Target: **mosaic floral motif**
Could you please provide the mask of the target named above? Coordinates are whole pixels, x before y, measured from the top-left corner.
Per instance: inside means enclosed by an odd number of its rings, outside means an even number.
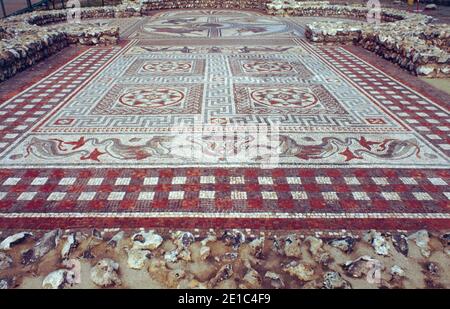
[[[236,109],[238,113],[245,114],[256,114],[260,115],[265,114],[302,115],[346,115],[348,113],[342,105],[326,88],[321,85],[314,85],[276,84],[264,86],[258,86],[250,84],[235,84],[234,89]]]
[[[154,61],[144,64],[143,68],[141,69],[145,72],[149,72],[154,73],[154,72],[163,73],[169,72],[170,73],[187,73],[191,71],[192,66],[190,62],[180,61]]]
[[[108,115],[106,116],[116,115],[120,116],[127,115],[149,115],[172,114],[196,114],[200,112],[202,107],[201,103],[203,96],[203,85],[198,83],[180,84],[150,84],[138,83],[128,84],[116,83],[100,98],[89,112],[97,117],[97,121],[100,121],[97,115]]]
[[[137,89],[128,91],[119,98],[119,102],[124,105],[132,107],[140,107],[155,108],[178,105],[184,98],[184,94],[180,91],[175,89],[167,88],[156,88],[154,89]]]
[[[359,138],[347,138],[343,139],[332,137],[325,137],[318,143],[312,138],[308,137],[304,139],[306,143],[299,143],[287,136],[280,136],[281,155],[286,156],[294,156],[303,160],[322,160],[329,157],[338,154],[344,157],[346,162],[356,159],[362,160],[365,159],[370,161],[371,158],[394,160],[409,158],[419,158],[420,148],[415,139],[403,140],[395,139],[369,140],[363,136]]]
[[[128,55],[140,55],[148,53],[159,53],[182,54],[207,54],[211,53],[218,54],[216,53],[229,54],[278,54],[287,53],[304,54],[305,50],[299,46],[160,46],[138,45],[130,48],[126,53]]]
[[[242,56],[237,56],[230,59],[230,65],[233,76],[239,76],[248,77],[252,76],[274,78],[274,77],[291,76],[296,78],[300,78],[304,80],[309,80],[314,76],[310,70],[298,59],[294,59],[286,60],[271,56],[272,57],[262,56],[267,59],[261,59],[262,54],[257,56],[247,55],[240,55]],[[295,52],[291,50],[285,50],[285,52]],[[278,54],[279,52],[274,50],[273,53]],[[249,55],[254,52],[249,51]],[[302,51],[294,51],[298,53]]]
[[[243,68],[246,73],[261,73],[282,72],[288,72],[293,70],[293,68],[290,64],[286,62],[274,61],[258,61],[254,60],[256,61],[248,61],[243,64]]]
[[[207,134],[178,138],[174,136],[156,136],[147,139],[135,138],[125,142],[117,138],[109,138],[105,139],[81,137],[74,141],[68,141],[61,139],[47,139],[33,138],[27,147],[24,155],[15,155],[10,158],[15,160],[33,157],[50,160],[77,156],[80,161],[88,160],[101,162],[103,157],[107,160],[112,159],[138,161],[154,157],[161,158],[177,158],[201,164],[212,160],[223,161],[227,158],[240,157],[242,152],[247,154],[252,141],[251,135],[237,138],[225,138],[221,135]],[[320,162],[327,158],[335,156],[335,162],[358,160],[370,161],[374,159],[383,160],[401,160],[407,158],[420,158],[420,148],[415,139],[406,140],[394,139],[370,140],[363,136],[346,138],[324,137],[319,141],[307,136],[300,143],[285,135],[277,135],[276,140],[258,146],[267,148],[266,155],[295,158],[302,160],[316,160]],[[267,159],[259,155],[249,159],[255,163]],[[273,139],[269,135],[267,140]],[[276,153],[272,148],[277,148]]]
[[[318,103],[317,97],[311,92],[307,91],[303,88],[271,88],[267,89],[262,89],[251,92],[251,98],[258,103],[266,106],[273,107],[307,108],[314,105]]]
[[[125,72],[123,76],[150,78],[156,76],[186,76],[203,75],[204,73],[206,60],[202,59],[178,59],[174,60],[161,57],[156,58],[158,59],[152,59],[138,58],[134,60]]]
[[[91,138],[87,139],[83,136],[75,141],[65,141],[61,139],[52,139],[46,140],[38,138],[33,138],[26,149],[26,153],[23,157],[27,158],[32,155],[39,158],[55,159],[77,155],[80,161],[84,161],[88,160],[100,162],[100,157],[105,156],[121,160],[142,160],[154,156],[162,157],[170,153],[167,142],[171,140],[163,137],[154,137],[149,139],[143,143],[135,146],[131,145],[135,142],[140,142],[140,139],[131,139],[129,144],[125,144],[119,138],[110,138],[101,140],[96,138]],[[23,156],[20,155],[13,158],[18,159]]]
[[[238,17],[230,18],[223,16],[196,16],[192,17],[184,17],[162,18],[158,20],[149,22],[143,25],[143,34],[152,34],[153,36],[186,37],[194,38],[197,37],[244,37],[258,35],[287,35],[290,26],[273,18],[259,17]]]

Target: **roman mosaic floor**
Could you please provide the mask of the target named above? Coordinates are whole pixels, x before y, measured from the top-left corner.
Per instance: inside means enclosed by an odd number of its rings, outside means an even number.
[[[448,228],[450,221],[450,120],[448,99],[419,89],[413,76],[408,80],[385,71],[376,61],[368,61],[350,47],[312,45],[304,38],[302,25],[310,19],[270,17],[256,12],[207,10],[162,12],[150,17],[103,21],[120,25],[123,31],[121,46],[90,48],[83,50],[50,74],[37,78],[34,84],[0,104],[0,226],[4,228],[107,227],[161,227],[184,228],[234,227],[280,229],[359,229],[372,228],[395,229]]]

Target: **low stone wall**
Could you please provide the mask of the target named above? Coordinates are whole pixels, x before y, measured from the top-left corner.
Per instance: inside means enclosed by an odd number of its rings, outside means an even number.
[[[362,32],[361,27],[357,26],[349,27],[348,24],[340,21],[336,21],[334,22],[314,22],[307,25],[305,29],[305,36],[313,42],[326,43],[338,43],[345,44],[352,43],[359,40]]]
[[[118,27],[102,26],[93,23],[71,24],[66,23],[67,19],[67,10],[54,10],[50,11],[41,11],[28,13],[16,16],[12,16],[0,21],[0,81],[7,79],[24,69],[72,44],[94,45],[101,44],[117,44],[119,36],[119,31]],[[156,10],[165,9],[198,8],[251,9],[265,9],[270,0],[143,0],[138,1],[123,1],[124,5],[88,8],[81,8],[81,19],[92,19],[119,18],[148,15]]]
[[[16,73],[25,69],[44,59],[58,51],[68,46],[68,41],[65,33],[57,31],[47,31],[44,35],[40,36],[36,34],[24,34],[19,37],[12,38],[0,41],[0,82],[15,75]]]
[[[400,36],[386,35],[381,32],[363,32],[358,43],[366,49],[373,52],[387,60],[394,63],[416,75],[430,77],[450,77],[450,54],[436,46],[427,44],[426,41],[420,39],[416,36]]]
[[[436,46],[445,51],[450,53],[450,25],[430,24],[423,32],[419,34],[419,38],[425,41],[427,45],[431,45]]]
[[[415,74],[433,77],[450,77],[450,25],[429,25],[430,16],[391,9],[381,10],[381,24],[378,28],[373,25],[362,22],[317,22],[306,25],[306,37],[315,43],[329,43],[358,44],[395,63]],[[91,23],[75,24],[67,24],[67,10],[55,10],[29,13],[7,18],[0,22],[0,82],[16,73],[71,44],[84,44],[88,45],[105,44],[116,44],[119,37],[119,29],[115,27],[103,26]],[[185,8],[264,9],[270,14],[279,15],[331,17],[341,17],[365,21],[368,11],[367,7],[357,6],[331,5],[326,1],[307,2],[309,1],[253,0],[142,0],[138,1],[126,1],[122,5],[106,7],[82,8],[81,19],[125,17],[148,15],[156,10]]]
[[[142,0],[142,14],[147,15],[156,10],[169,9],[188,9],[192,8],[199,9],[253,9],[266,10],[266,4],[270,3],[270,0],[193,0]]]
[[[67,23],[67,10],[55,10],[51,11],[43,11],[24,14],[17,16],[10,17],[1,21],[0,26],[0,82],[13,76],[17,73],[29,67],[72,44],[93,45],[103,44],[101,45],[117,44],[119,39],[119,28],[86,22],[80,23]],[[98,18],[113,18],[116,14],[116,10],[124,9],[127,15],[126,7],[91,8],[82,9],[81,16],[82,19]]]
[[[114,17],[117,18],[125,18],[142,16],[141,12],[143,8],[143,6],[139,4],[129,3],[130,4],[125,4],[114,7]]]
[[[69,24],[65,26],[64,31],[66,35],[69,44],[94,45],[108,45],[117,44],[119,39],[119,27],[102,26],[96,25],[98,24],[88,23],[79,24],[73,23],[75,24]],[[54,27],[58,30],[58,25]]]
[[[314,43],[325,43],[356,44],[394,63],[416,75],[431,77],[450,77],[450,25],[441,24],[437,25],[428,23],[433,19],[429,16],[391,9],[384,9],[380,11],[381,21],[378,25],[366,22],[368,11],[367,7],[360,6],[330,5],[327,1],[317,2],[301,2],[276,0],[267,5],[267,11],[274,15],[311,16],[321,16],[349,18],[353,21],[319,22],[314,22],[307,25],[305,31],[306,37]]]
[[[10,36],[6,30],[6,28],[0,25],[0,40],[4,40],[10,38]]]
[[[291,1],[287,2],[278,0],[274,0],[266,5],[268,14],[275,15],[298,16],[321,17],[337,17],[366,20],[368,10],[365,6],[349,5],[335,5],[331,4],[327,1]],[[384,9],[381,13],[381,21],[390,22],[414,18],[418,18],[417,14],[413,14],[405,11],[401,11],[393,9]],[[428,19],[430,18],[425,15],[419,15],[419,18]]]

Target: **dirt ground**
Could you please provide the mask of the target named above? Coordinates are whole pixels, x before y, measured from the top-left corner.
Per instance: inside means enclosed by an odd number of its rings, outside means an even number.
[[[420,78],[424,81],[436,88],[449,94],[450,94],[450,79],[434,78],[436,79],[428,78]]]

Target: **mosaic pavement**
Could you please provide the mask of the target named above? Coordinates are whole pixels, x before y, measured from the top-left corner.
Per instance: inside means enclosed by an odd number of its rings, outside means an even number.
[[[213,225],[283,228],[349,228],[386,227],[410,229],[419,228],[447,228],[450,224],[450,171],[450,119],[447,102],[429,98],[342,47],[312,45],[303,39],[303,28],[299,20],[264,16],[256,12],[204,11],[173,11],[158,14],[150,18],[114,21],[124,25],[124,43],[115,47],[92,47],[56,71],[0,106],[0,225],[11,227],[34,225],[48,228],[58,224],[70,227],[98,224],[108,226],[180,226],[207,227]],[[261,132],[261,127],[268,130],[258,142],[258,155],[249,155],[255,131]]]

